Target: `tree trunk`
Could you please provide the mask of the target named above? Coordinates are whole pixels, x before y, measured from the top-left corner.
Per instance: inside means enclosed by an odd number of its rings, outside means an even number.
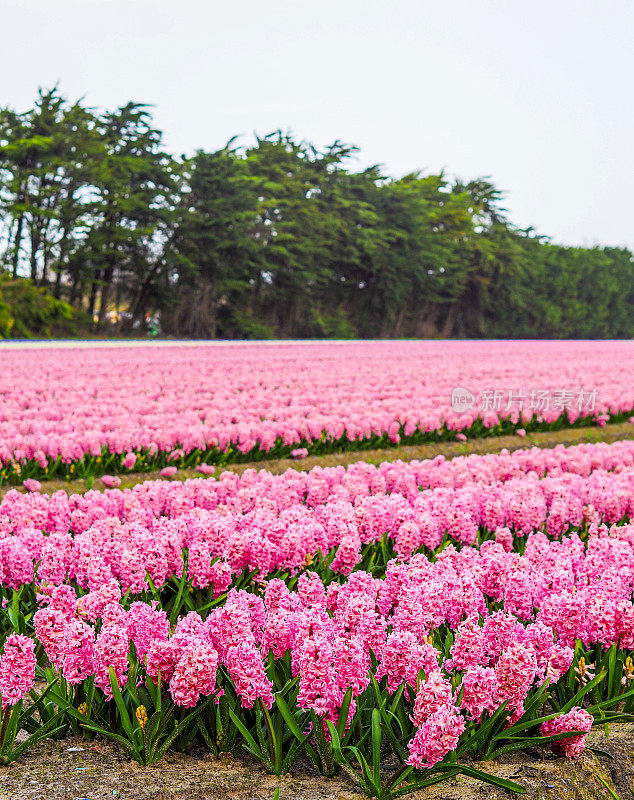
[[[393,331],[393,338],[399,338],[402,334],[403,323],[405,314],[405,310],[402,306],[399,310]]]
[[[132,329],[135,322],[140,321],[140,317],[144,312],[147,299],[151,285],[163,262],[163,258],[157,260],[141,284],[136,297],[131,300],[129,305],[130,309],[129,317],[123,325],[123,329],[128,332]]]
[[[447,338],[452,335],[454,329],[458,308],[456,303],[452,303],[449,308],[449,310],[446,317],[441,330],[441,334],[443,338]]]
[[[43,251],[42,268],[42,273],[39,284],[40,286],[47,287],[48,283],[48,265],[49,255],[47,247],[45,246]]]
[[[89,300],[89,305],[88,310],[92,321],[94,321],[94,317],[96,308],[96,301],[98,285],[99,278],[101,274],[100,272],[99,275],[95,275],[92,279],[91,284]]]
[[[14,246],[12,277],[17,278],[20,248],[21,246],[22,234],[24,219],[24,213],[19,215],[17,229],[15,237]]]
[[[107,305],[109,301],[110,293],[114,270],[114,266],[111,262],[103,272],[102,279],[101,296],[98,321],[99,326],[103,325],[106,319]]]
[[[41,240],[38,232],[34,232],[32,228],[31,238],[30,269],[30,278],[33,283],[37,285],[37,256],[39,249]]]
[[[61,297],[61,285],[62,271],[61,266],[56,270],[56,275],[54,289],[54,297],[59,300]]]
[[[80,306],[83,306],[83,290],[80,270],[77,267],[72,274],[72,281],[69,299],[70,304],[74,306],[79,302]]]
[[[438,327],[436,322],[437,310],[433,303],[427,302],[422,302],[420,306],[418,316],[414,328],[414,335],[418,338],[424,338],[436,336],[438,333]]]

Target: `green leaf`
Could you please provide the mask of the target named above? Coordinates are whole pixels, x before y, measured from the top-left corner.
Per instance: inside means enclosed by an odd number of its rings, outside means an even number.
[[[606,678],[607,673],[603,671],[598,675],[597,675],[584,686],[580,688],[577,692],[560,710],[561,713],[567,713],[574,707],[579,705],[580,700]]]
[[[390,792],[389,797],[390,799],[404,796],[436,784],[446,780],[452,779],[458,775],[460,771],[458,768],[454,768],[450,771],[442,772],[424,779],[413,782],[399,789],[398,788]]]
[[[302,743],[307,738],[300,727],[281,694],[282,693],[275,693],[275,700],[276,704],[288,726],[292,734]]]
[[[20,713],[19,704],[14,705],[16,706],[8,706],[3,715],[4,718],[8,713],[8,721],[4,733],[4,737],[2,741],[2,747],[0,751],[3,757],[11,753],[17,733],[17,724]],[[5,719],[2,719],[3,729],[5,725]]]
[[[48,723],[39,730],[30,736],[10,753],[10,760],[14,760],[20,757],[23,753],[42,739],[47,737],[51,737],[64,730],[64,725],[53,727],[50,720]]]
[[[147,744],[148,749],[153,752],[156,746],[162,713],[156,710],[148,720],[144,733],[144,737]]]
[[[404,735],[400,721],[396,715],[392,711],[384,709],[381,714],[385,732],[389,740],[393,750],[398,759],[402,764],[406,759],[405,752],[401,744]],[[391,718],[393,718],[399,726],[400,738],[393,731],[391,723]]]
[[[607,708],[612,705],[619,703],[629,698],[634,696],[634,689],[622,694],[618,694],[606,700],[587,707],[587,711],[592,714],[601,709]]]
[[[499,786],[515,793],[522,794],[526,793],[526,788],[514,782],[471,767],[460,765],[458,767],[461,774],[471,777],[491,785]]]
[[[133,742],[121,736],[101,727],[89,724],[84,724],[83,727],[88,730],[98,734],[114,742],[122,747],[131,755],[134,760],[139,761],[141,756]]]
[[[382,737],[381,736],[381,731],[380,714],[376,707],[372,712],[371,727],[372,725],[372,743],[373,765],[373,772],[374,780],[380,785],[380,754]]]
[[[358,775],[343,756],[340,738],[336,728],[330,720],[326,720],[326,724],[331,737],[332,751],[334,760],[355,784],[359,786],[364,790],[366,789],[365,781]],[[370,796],[374,796],[374,791],[368,792]]]
[[[215,742],[213,742],[205,724],[204,721],[199,719],[197,725],[198,730],[202,737],[208,750],[212,753],[217,752]]]
[[[178,591],[170,617],[170,625],[174,625],[177,617],[180,611],[181,603],[184,590],[187,579],[187,554],[183,550],[183,568]]]
[[[352,699],[352,686],[346,692],[341,705],[337,722],[337,730],[339,737],[343,739],[347,725],[349,712]]]
[[[366,791],[370,788],[374,791],[370,796],[380,797],[381,790],[380,777],[377,779],[373,774],[365,758],[358,748],[350,745],[348,748],[355,756],[361,768],[366,787]]]
[[[508,701],[505,701],[494,713],[491,717],[481,724],[475,733],[471,736],[466,738],[464,742],[456,750],[456,757],[460,757],[466,750],[476,747],[479,748],[480,744],[490,738],[490,732],[494,726],[503,719],[507,709]]]
[[[109,666],[111,688],[115,702],[119,711],[120,716],[123,727],[131,742],[134,742],[134,729],[124,701],[120,691],[114,667]]]
[[[167,737],[160,747],[155,756],[155,761],[161,760],[171,745],[178,736],[188,731],[195,721],[214,698],[217,693],[213,693],[204,702],[182,720]]]
[[[229,714],[232,720],[246,741],[253,755],[257,757],[262,762],[266,764],[269,762],[268,757],[263,753],[253,737],[239,718],[230,707]]]
[[[52,691],[53,687],[59,682],[57,678],[49,683],[48,684],[42,693],[38,696],[32,690],[31,695],[33,702],[30,707],[25,710],[21,715],[19,724],[22,728],[26,723],[36,712],[40,712],[45,700]]]

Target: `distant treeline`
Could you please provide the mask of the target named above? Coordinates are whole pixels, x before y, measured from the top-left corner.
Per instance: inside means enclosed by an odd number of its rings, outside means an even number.
[[[352,159],[357,148],[338,141],[322,150],[278,130],[247,147],[232,139],[222,150],[178,158],[166,152],[147,106],[131,103],[113,111],[97,112],[81,102],[70,103],[55,89],[40,92],[33,108],[23,113],[0,108],[0,267],[7,279],[23,276],[109,331],[131,332],[158,325],[165,334],[195,337],[634,337],[634,257],[627,249],[563,247],[510,223],[501,207],[501,194],[488,180],[452,181],[442,174],[388,177],[379,166],[355,172]]]

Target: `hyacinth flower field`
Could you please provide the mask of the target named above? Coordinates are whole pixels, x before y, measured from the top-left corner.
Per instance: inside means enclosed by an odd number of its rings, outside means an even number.
[[[197,466],[202,473],[214,466],[294,455],[326,453],[487,436],[627,421],[634,413],[634,342],[533,341],[519,342],[453,341],[407,341],[399,342],[298,342],[67,349],[2,350],[0,376],[0,484],[20,484],[25,480],[97,476]]]
[[[373,446],[629,419],[634,409],[630,343],[407,342],[17,351],[2,353],[0,446],[3,482],[27,485],[8,489],[0,500],[1,693],[0,760],[5,765],[30,755],[40,740],[82,736],[85,742],[109,741],[142,767],[160,762],[172,752],[203,748],[215,758],[227,752],[280,776],[295,770],[341,776],[366,797],[395,798],[462,776],[522,794],[526,784],[497,775],[489,766],[506,755],[536,748],[570,761],[582,755],[591,729],[634,719],[634,440],[413,461],[364,462],[274,473],[252,468],[181,481],[147,480],[134,486],[75,494],[45,487],[49,477],[270,458],[299,448],[316,453]],[[451,408],[456,387],[474,393],[473,409]],[[597,391],[588,408],[574,408],[574,393]],[[531,409],[531,391],[547,395],[552,407]],[[515,404],[498,403],[495,393],[515,395]],[[500,407],[482,409],[484,396]]]

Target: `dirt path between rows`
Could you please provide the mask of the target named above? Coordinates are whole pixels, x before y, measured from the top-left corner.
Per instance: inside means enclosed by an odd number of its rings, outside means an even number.
[[[358,461],[376,464],[387,461],[426,459],[441,455],[449,458],[476,453],[481,454],[498,452],[505,449],[510,451],[535,446],[545,448],[560,445],[566,446],[591,442],[612,442],[625,439],[634,439],[634,424],[627,422],[598,427],[569,428],[554,432],[537,432],[522,438],[517,435],[481,438],[462,442],[449,442],[368,450],[362,450],[308,457],[300,460],[290,458],[266,460],[218,467],[216,472],[231,471],[240,474],[248,469],[266,470],[274,474],[280,474],[290,468],[306,471],[316,466],[348,465]],[[51,493],[62,488],[70,493],[83,493],[89,488],[86,480],[63,481],[65,480],[42,482],[42,492]],[[158,472],[133,472],[120,476],[122,489],[136,484],[161,477]],[[169,480],[182,480],[202,476],[194,469],[182,469]],[[0,486],[0,497],[12,488],[24,491],[23,487]],[[94,478],[92,489],[105,489],[99,478]]]

